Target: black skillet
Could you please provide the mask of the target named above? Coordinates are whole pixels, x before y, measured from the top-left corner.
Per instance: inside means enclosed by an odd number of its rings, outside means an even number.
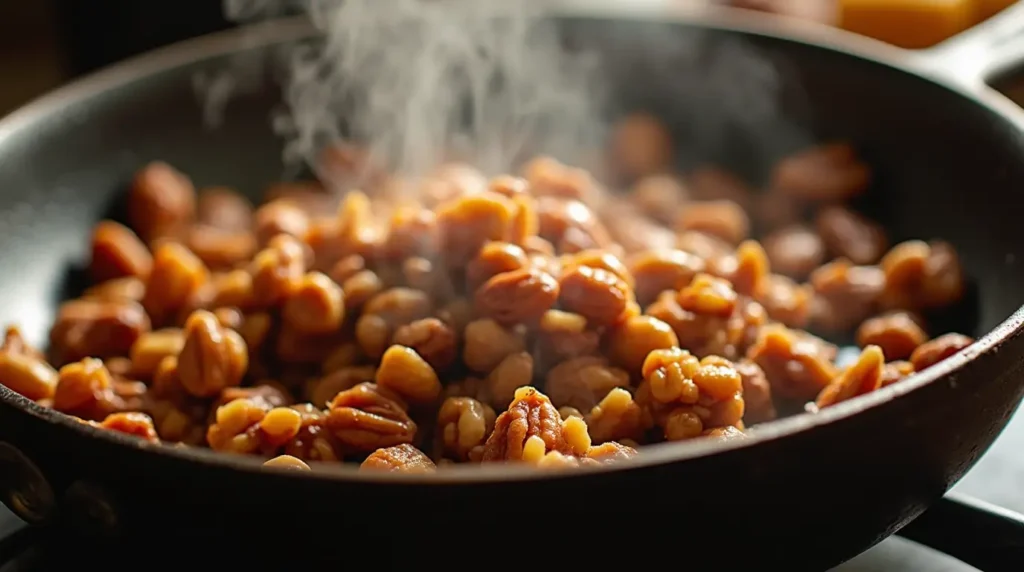
[[[615,56],[606,73],[622,107],[644,106],[672,121],[681,139],[714,132],[721,144],[698,140],[685,159],[713,160],[756,177],[777,157],[813,139],[840,138],[855,141],[876,168],[876,184],[863,208],[885,223],[893,238],[947,238],[957,247],[978,294],[949,325],[981,337],[970,349],[904,382],[813,415],[799,415],[760,427],[741,443],[696,442],[652,447],[633,462],[586,474],[544,474],[507,467],[465,468],[412,479],[332,467],[305,474],[263,470],[259,460],[149,444],[88,428],[0,387],[0,488],[9,507],[32,524],[72,524],[89,535],[158,548],[148,562],[163,563],[176,553],[205,556],[294,554],[397,565],[552,567],[657,563],[693,569],[823,569],[851,557],[906,525],[939,499],[984,453],[1016,409],[1024,390],[1024,236],[1024,113],[984,84],[1024,60],[1024,5],[930,51],[911,53],[822,28],[730,12],[686,9],[677,2],[573,2],[558,21],[569,43],[596,44]],[[42,98],[0,122],[0,321],[20,323],[36,342],[43,341],[70,268],[83,263],[90,224],[105,214],[134,169],[150,159],[167,159],[205,184],[228,183],[252,192],[283,174],[279,146],[267,119],[279,93],[270,74],[232,100],[218,129],[206,129],[193,89],[194,77],[267,56],[272,46],[310,36],[304,22],[287,21],[201,38],[122,63]],[[650,38],[700,40],[689,48],[712,61],[740,45],[771,61],[780,73],[780,113],[751,119],[722,106],[731,92],[706,67],[667,69],[669,45]],[[993,560],[1024,546],[1020,522],[993,517],[1003,541],[968,504],[945,501],[916,524],[910,537],[936,543],[952,524],[960,556],[994,571]],[[978,550],[988,540],[1003,552]]]

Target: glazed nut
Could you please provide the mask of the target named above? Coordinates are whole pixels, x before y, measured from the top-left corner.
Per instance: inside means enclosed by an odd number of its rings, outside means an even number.
[[[436,373],[427,362],[412,349],[399,345],[392,345],[383,355],[376,374],[376,383],[381,387],[391,390],[411,402],[421,404],[433,402],[441,393],[441,383]]]
[[[135,302],[141,302],[145,289],[145,282],[135,277],[124,277],[105,281],[90,287],[86,289],[82,296],[83,299],[92,299],[101,301],[114,302],[126,301]]]
[[[737,294],[728,281],[705,274],[699,274],[693,280],[691,284],[679,291],[677,298],[678,304],[682,309],[699,314],[711,316],[726,317],[730,316],[736,308]]]
[[[888,245],[886,235],[882,227],[859,214],[844,207],[830,206],[822,209],[818,214],[816,221],[816,229],[828,250],[833,256],[845,258],[858,265],[874,264],[879,261]]]
[[[410,444],[402,444],[395,446],[379,449],[366,458],[360,466],[360,470],[372,471],[406,473],[421,473],[434,472],[436,468],[435,464],[423,453]]]
[[[438,432],[446,453],[456,459],[463,460],[468,459],[471,451],[484,443],[495,422],[495,412],[488,406],[474,399],[466,397],[453,397],[445,400],[439,411],[437,423]]]
[[[857,361],[847,368],[818,395],[815,404],[819,409],[825,408],[850,399],[857,396],[867,394],[881,387],[885,362],[885,357],[878,346],[870,345],[863,349]]]
[[[277,304],[289,294],[301,280],[306,271],[306,254],[304,245],[289,235],[278,235],[261,251],[256,254],[249,266],[249,271],[252,276],[253,297],[255,303],[264,306],[271,306]]]
[[[669,413],[664,427],[664,435],[666,440],[671,441],[675,441],[691,439],[700,436],[704,430],[704,425],[699,415],[690,409],[680,408]]]
[[[588,431],[588,427],[586,423],[582,418],[572,416],[562,420],[562,429],[563,437],[569,450],[573,455],[580,456],[586,455],[591,446],[592,441]]]
[[[215,269],[231,269],[248,260],[255,253],[257,246],[255,238],[247,231],[230,231],[206,225],[193,225],[186,234],[186,245],[208,268]]]
[[[653,351],[649,354],[642,367],[642,374],[649,384],[654,398],[663,403],[679,402],[689,404],[697,403],[701,396],[707,396],[716,401],[725,400],[742,391],[742,378],[730,362],[717,356],[709,356],[699,360],[687,351],[677,348]]]
[[[883,372],[881,385],[884,387],[897,382],[911,375],[915,372],[913,364],[908,361],[898,360],[886,363]]]
[[[479,287],[496,275],[519,270],[528,266],[529,260],[526,254],[520,246],[505,242],[489,242],[483,246],[478,254],[469,264],[466,270],[467,290],[474,293]]]
[[[254,220],[256,237],[259,245],[266,245],[273,237],[284,234],[298,238],[304,237],[309,227],[309,220],[305,211],[298,205],[286,199],[279,199],[265,204],[256,211]]]
[[[535,198],[523,193],[512,198],[514,211],[506,237],[507,242],[525,247],[530,244],[542,239],[538,235],[540,223]]]
[[[487,389],[490,396],[490,403],[496,407],[505,408],[511,403],[518,388],[530,384],[533,378],[534,368],[534,360],[528,352],[517,352],[507,356],[491,371],[486,380]]]
[[[444,371],[456,361],[458,351],[456,334],[452,327],[437,318],[426,318],[398,327],[391,341],[395,344],[412,348],[436,371]]]
[[[282,312],[283,319],[296,331],[306,334],[323,334],[339,330],[345,315],[345,300],[341,287],[325,275],[318,272],[311,272],[304,275],[287,295]]]
[[[361,351],[367,356],[378,360],[387,348],[390,335],[390,328],[386,319],[379,315],[363,313],[356,322],[355,331],[355,337]]]
[[[477,311],[480,315],[491,318],[502,324],[516,324],[537,321],[559,298],[559,283],[550,274],[531,268],[525,268],[499,274],[492,277],[477,290],[474,300]]]
[[[502,240],[507,233],[514,210],[513,202],[501,195],[487,191],[454,199],[438,206],[437,211],[437,223],[440,236],[440,244],[449,265],[458,267],[470,261],[486,242]]]
[[[112,221],[102,221],[94,228],[92,238],[90,272],[93,280],[97,282],[126,277],[147,278],[152,268],[152,257],[147,247],[129,228]]]
[[[917,347],[910,357],[910,361],[913,365],[915,371],[921,371],[963,350],[973,343],[973,338],[959,334],[945,334],[923,344]]]
[[[190,179],[182,173],[163,162],[152,162],[137,172],[132,183],[128,199],[128,217],[130,225],[144,240],[149,241],[166,235],[184,227],[194,218],[196,206],[195,189]]]
[[[277,407],[269,411],[259,422],[259,428],[266,443],[274,448],[282,446],[292,439],[297,436],[302,426],[302,415],[294,409],[286,407]]]
[[[58,372],[43,360],[29,355],[7,351],[0,351],[0,383],[15,392],[29,399],[34,400],[48,399],[53,397],[58,381]]]
[[[642,407],[634,400],[632,395],[624,388],[614,388],[596,405],[592,408],[586,420],[591,437],[595,443],[602,443],[624,439],[640,439],[649,427],[649,422]]]
[[[58,379],[55,391],[53,395],[53,409],[66,413],[74,413],[82,411],[104,399],[104,394],[109,392],[112,383],[111,376],[101,360],[93,358],[87,358],[81,361],[65,365],[58,373]]]
[[[596,269],[604,270],[617,276],[632,290],[635,286],[634,278],[625,264],[616,256],[609,251],[601,249],[591,249],[564,256],[562,263],[563,272],[575,267],[581,266]]]
[[[255,452],[259,445],[258,439],[251,431],[265,416],[269,408],[265,402],[258,400],[246,398],[239,398],[231,401],[217,408],[215,412],[214,423],[208,427],[206,437],[209,445],[213,450],[243,453]]]
[[[777,164],[772,176],[772,187],[789,196],[805,200],[828,202],[845,200],[861,194],[868,187],[871,177],[869,168],[857,159],[854,151],[849,145],[842,143],[831,143],[801,151],[785,159]]]
[[[629,199],[646,216],[666,226],[670,226],[674,223],[679,211],[689,199],[689,191],[678,177],[670,175],[661,174],[647,176],[637,181],[632,187],[629,194]]]
[[[730,274],[730,281],[735,292],[742,295],[753,296],[764,288],[769,278],[770,267],[768,257],[761,244],[753,240],[746,240],[741,243],[734,254],[736,266]]]
[[[669,325],[662,321],[650,316],[635,316],[626,320],[609,331],[607,341],[607,346],[612,362],[623,368],[628,372],[639,373],[648,354],[655,350],[672,348],[679,346],[679,341],[675,333]]]
[[[871,345],[879,346],[888,360],[901,360],[909,358],[916,349],[927,341],[927,335],[915,319],[910,314],[903,312],[897,312],[876,317],[865,321],[857,330],[857,342],[862,348]]]
[[[750,348],[748,355],[752,361],[762,368],[771,386],[773,393],[785,399],[802,400],[811,400],[838,375],[829,357],[823,352],[820,344],[807,337],[779,325],[772,325],[763,328],[755,345]]]
[[[311,470],[310,466],[303,461],[290,455],[280,455],[269,460],[263,463],[263,467],[268,467],[280,469],[290,470],[307,471]]]
[[[411,443],[416,435],[417,426],[408,415],[404,404],[397,395],[373,383],[363,383],[336,395],[329,405],[326,421],[326,426],[344,447],[356,451],[370,452],[376,449]]]
[[[252,226],[253,208],[248,199],[240,193],[232,189],[224,187],[212,187],[202,190],[198,195],[196,216],[198,222],[211,227],[227,231],[249,231]]]
[[[383,248],[383,255],[389,260],[401,260],[419,257],[434,258],[438,252],[437,218],[434,212],[416,205],[407,206],[399,205],[391,215],[387,236]]]
[[[485,443],[482,457],[482,461],[522,461],[532,463],[538,463],[548,451],[557,451],[564,454],[570,454],[571,448],[566,442],[563,434],[561,418],[549,399],[544,395],[532,387],[524,387],[517,390],[514,400],[507,410],[497,417],[493,431]]]
[[[965,290],[964,276],[958,255],[950,244],[939,241],[929,243],[913,240],[897,244],[882,258],[880,265],[885,277],[884,301],[890,307],[906,309],[930,309],[948,306],[960,300]]]
[[[137,303],[125,300],[109,301],[94,299],[79,299],[66,302],[61,305],[57,318],[50,332],[50,344],[57,362],[61,364],[87,357],[98,357],[102,358],[126,355],[142,334],[150,330],[150,320],[142,306]]]
[[[201,260],[185,247],[175,242],[168,242],[160,245],[154,253],[153,267],[148,280],[142,303],[150,317],[157,324],[162,324],[172,315],[186,305],[189,299],[209,278],[208,272]]]
[[[466,327],[464,334],[463,362],[472,370],[481,373],[489,373],[508,356],[525,350],[525,343],[522,336],[517,332],[503,327],[494,320],[486,319],[471,322]]]
[[[342,282],[342,290],[345,294],[345,302],[346,310],[351,311],[357,310],[361,308],[370,300],[384,291],[385,286],[379,276],[374,272],[370,270],[362,270],[357,272]]]
[[[595,191],[596,183],[587,171],[564,164],[549,156],[539,156],[528,162],[523,168],[523,172],[528,184],[530,193],[536,196],[549,196],[583,200],[591,198]]]
[[[617,387],[628,387],[630,378],[628,373],[620,369],[609,366],[607,360],[599,357],[587,356],[562,362],[547,372],[545,387],[551,400],[556,406],[568,406],[583,411],[588,411],[595,405],[610,391]]]
[[[626,313],[628,305],[633,299],[633,295],[627,284],[615,274],[606,270],[577,265],[563,274],[559,282],[561,291],[559,300],[564,310],[584,316],[592,325],[605,326],[615,324]]]
[[[624,460],[635,457],[638,453],[635,448],[626,444],[612,441],[601,444],[590,448],[587,453],[587,458],[597,461],[606,463]]]
[[[169,328],[145,333],[140,336],[131,347],[129,354],[131,362],[133,374],[144,379],[149,379],[153,377],[161,361],[168,356],[177,356],[183,348],[185,340],[183,330],[176,328]]]
[[[689,285],[697,274],[704,272],[706,268],[705,260],[684,250],[668,249],[664,250],[645,251],[637,254],[630,260],[629,269],[636,282],[636,296],[639,303],[646,306],[655,300],[660,293],[667,290],[677,291]]]
[[[798,284],[786,276],[774,274],[766,277],[754,298],[765,310],[770,317],[790,327],[805,327],[808,323],[814,310],[814,290],[809,284]]]
[[[682,231],[692,231],[701,232],[721,239],[731,244],[737,244],[749,236],[750,224],[749,219],[746,213],[740,205],[730,200],[714,200],[716,201],[690,202],[682,211],[677,222],[677,230]]]
[[[764,372],[757,364],[747,360],[742,360],[734,364],[736,370],[742,377],[742,390],[745,407],[743,419],[745,424],[750,425],[773,420],[778,416],[772,397],[771,387]]]
[[[773,271],[797,279],[804,279],[816,268],[825,262],[826,252],[825,246],[819,235],[814,231],[802,225],[792,225],[778,230],[765,237],[762,243],[767,254]]]
[[[197,311],[188,318],[184,330],[185,341],[178,359],[178,371],[182,386],[192,395],[198,397],[213,397],[226,388],[238,385],[248,366],[248,352],[245,342],[238,333],[222,326],[211,312]]]
[[[137,412],[119,412],[111,414],[104,419],[100,426],[105,429],[137,437],[152,442],[159,442],[159,438],[151,417],[143,413]]]

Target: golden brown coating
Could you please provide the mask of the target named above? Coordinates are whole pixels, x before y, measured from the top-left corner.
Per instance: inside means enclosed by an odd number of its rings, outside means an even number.
[[[422,473],[450,463],[519,462],[551,470],[592,467],[633,457],[644,444],[691,439],[743,439],[746,428],[800,409],[824,409],[897,382],[961,351],[974,341],[964,335],[931,333],[922,319],[963,300],[966,280],[956,251],[945,241],[906,241],[888,249],[883,228],[843,202],[867,190],[872,173],[847,144],[832,143],[803,150],[778,162],[764,193],[720,167],[703,166],[687,174],[672,171],[673,144],[669,131],[650,115],[629,115],[614,130],[610,162],[615,179],[599,181],[592,172],[543,156],[525,163],[520,174],[489,177],[466,163],[445,163],[418,179],[370,165],[365,151],[347,144],[324,154],[323,180],[274,184],[256,208],[231,188],[195,189],[187,175],[162,162],[147,164],[137,173],[128,198],[127,224],[101,220],[91,233],[89,271],[95,283],[58,310],[45,356],[12,326],[0,347],[0,385],[92,425],[146,439],[263,457],[266,467],[316,471],[318,463],[349,463],[367,471]],[[837,363],[840,348],[808,332],[854,336],[863,351],[851,365]],[[360,190],[349,189],[357,170],[371,173]]]

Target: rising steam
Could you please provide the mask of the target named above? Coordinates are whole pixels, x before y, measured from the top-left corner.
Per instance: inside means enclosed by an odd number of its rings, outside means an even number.
[[[528,155],[543,152],[570,163],[589,157],[603,140],[608,117],[606,86],[644,91],[633,103],[665,111],[681,137],[679,148],[684,154],[731,145],[737,138],[764,162],[774,149],[793,145],[779,138],[802,138],[777,112],[778,72],[764,57],[740,41],[709,42],[699,34],[680,34],[673,27],[617,28],[596,33],[573,52],[566,50],[552,22],[541,17],[543,7],[558,0],[224,0],[226,16],[239,23],[294,13],[304,13],[323,34],[324,41],[287,48],[287,76],[284,93],[285,111],[274,124],[286,141],[286,159],[313,163],[326,144],[349,140],[369,149],[375,161],[410,176],[424,172],[453,155],[491,174],[509,171]],[[214,117],[236,84],[230,76],[207,80],[203,91],[209,116]]]
[[[288,140],[287,154],[309,159],[326,143],[351,139],[369,148],[375,159],[407,174],[422,173],[453,154],[491,173],[507,170],[529,150],[567,155],[600,137],[599,102],[592,63],[562,50],[554,29],[538,15],[543,2],[535,0],[298,0],[225,0],[228,17],[242,22],[299,9],[309,16],[316,27],[325,33],[326,42],[294,50],[290,55],[290,78],[284,94],[288,112],[277,125]]]

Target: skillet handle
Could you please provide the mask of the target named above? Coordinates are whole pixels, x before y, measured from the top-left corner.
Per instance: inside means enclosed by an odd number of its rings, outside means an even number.
[[[974,27],[927,49],[914,53],[913,57],[925,71],[951,79],[963,85],[976,89],[1008,73],[1016,71],[1024,64],[1024,0],[1019,1]]]
[[[1024,569],[1024,515],[1019,514],[965,495],[950,493],[901,530],[898,535],[958,559],[985,572],[1019,572]]]

